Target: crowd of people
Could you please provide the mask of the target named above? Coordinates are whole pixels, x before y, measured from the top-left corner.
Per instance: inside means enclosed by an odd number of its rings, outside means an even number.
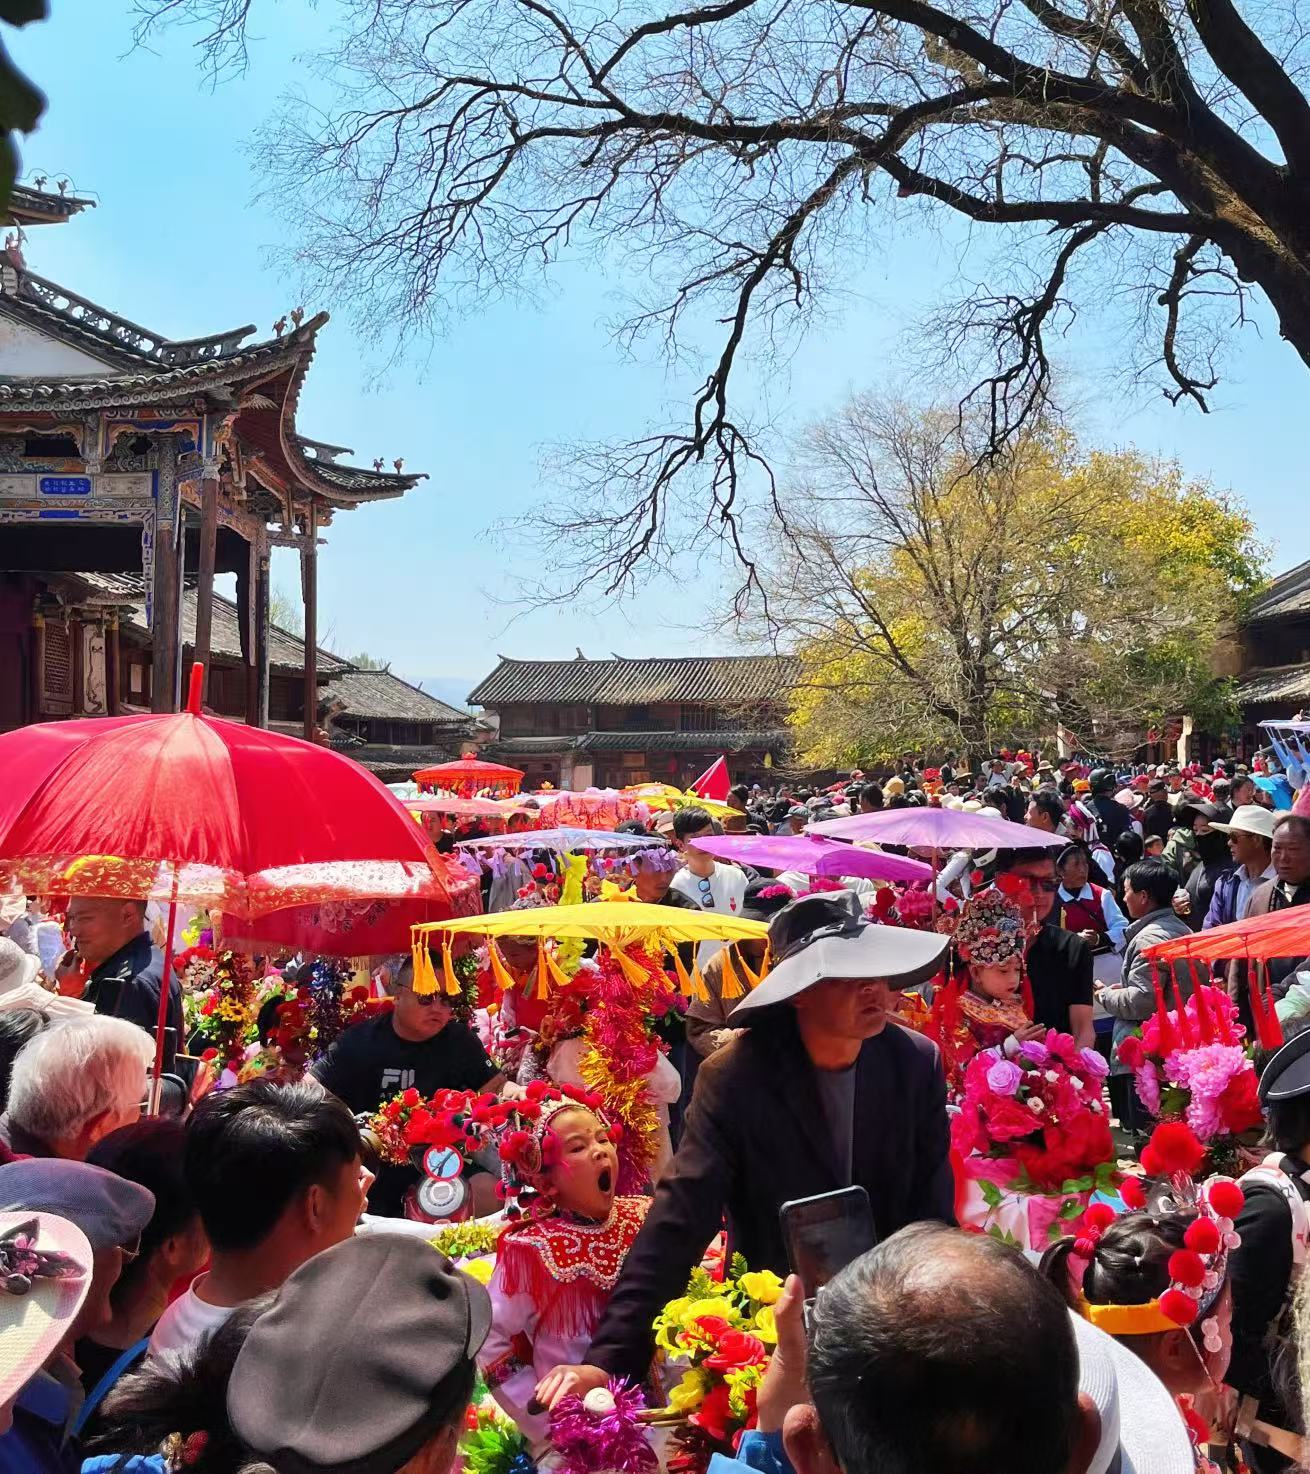
[[[0,1474],[272,1471],[276,1474],[446,1474],[484,1388],[519,1427],[525,1463],[594,1474],[553,1442],[562,1415],[612,1420],[624,1386],[679,1412],[678,1346],[660,1342],[653,1327],[694,1286],[753,1276],[769,1312],[738,1333],[769,1353],[748,1389],[744,1435],[701,1452],[718,1474],[737,1462],[774,1474],[949,1474],[1288,1469],[1302,1464],[1299,1360],[1310,1366],[1310,1325],[1297,1296],[1310,1221],[1310,955],[1268,960],[1255,984],[1245,962],[1173,969],[1177,1018],[1225,995],[1250,1040],[1267,997],[1286,1041],[1255,1056],[1265,1146],[1250,1132],[1240,1180],[1152,1171],[1152,1128],[1169,1110],[1144,1094],[1134,1051],[1168,1002],[1151,946],[1310,901],[1310,825],[1280,772],[1236,765],[1115,769],[1005,752],[969,773],[955,757],[903,759],[825,790],[737,785],[723,805],[686,804],[623,824],[652,842],[589,872],[584,893],[759,924],[753,936],[611,949],[511,933],[469,953],[374,959],[368,1006],[333,1038],[286,1044],[285,1008],[310,997],[307,957],[259,958],[259,1033],[222,1073],[193,1069],[202,1053],[179,969],[167,970],[145,903],[102,897],[10,897],[0,956]],[[956,1122],[976,1064],[1010,1067],[1067,1041],[1081,1091],[1103,1101],[1126,1180],[1038,1244],[967,1230]],[[797,834],[826,819],[929,805],[998,817],[1037,832],[1032,842],[932,855],[933,880],[900,889],[733,864],[697,846],[713,834]],[[853,1188],[866,1195],[872,1230],[819,1289],[796,1275],[782,1208]],[[524,912],[559,899],[569,866],[529,851],[517,871],[485,865],[483,896]],[[484,1274],[448,1261],[438,1199],[495,1228]],[[152,1079],[162,993],[172,1108]],[[1181,1285],[1190,1318],[1170,1317]]]

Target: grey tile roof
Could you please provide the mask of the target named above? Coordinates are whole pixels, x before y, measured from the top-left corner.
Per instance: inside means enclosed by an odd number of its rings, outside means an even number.
[[[1269,667],[1248,672],[1238,683],[1235,690],[1235,699],[1243,705],[1249,706],[1273,702],[1302,702],[1310,699],[1310,664],[1294,664],[1276,667]]]
[[[718,731],[660,731],[586,732],[574,735],[517,737],[504,739],[489,746],[485,751],[491,757],[550,755],[573,751],[694,752],[737,752],[756,749],[783,750],[790,745],[790,734],[784,729],[739,729]]]
[[[103,592],[118,597],[133,608],[128,623],[140,633],[147,633],[143,576],[138,574],[84,573],[76,576]],[[211,652],[215,655],[239,660],[241,652],[237,605],[216,592],[213,597]],[[269,639],[270,665],[293,671],[304,670],[304,643],[300,635],[271,623]],[[193,644],[195,632],[196,590],[193,583],[188,583],[183,592],[181,629],[183,643]],[[347,661],[321,648],[318,653],[318,667],[320,674],[351,669]]]
[[[87,207],[95,207],[96,201],[56,191],[47,191],[31,185],[15,184],[11,191],[6,223],[15,223],[20,220],[27,223],[65,220]]]
[[[459,754],[459,742],[455,740],[430,746],[398,746],[382,744],[356,743],[335,739],[330,744],[332,748],[378,774],[409,777],[415,771],[457,758]]]
[[[387,670],[345,669],[331,677],[319,700],[342,701],[346,715],[364,718],[407,720],[445,724],[472,729],[472,716],[426,693]]]
[[[493,707],[509,703],[579,703],[615,705],[672,702],[719,704],[779,701],[799,676],[799,661],[787,656],[721,656],[665,659],[585,659],[546,661],[519,661],[502,658],[497,668],[469,694],[469,703]]]
[[[1263,621],[1301,614],[1310,614],[1310,559],[1275,578],[1268,589],[1252,606],[1247,616],[1249,622]]]

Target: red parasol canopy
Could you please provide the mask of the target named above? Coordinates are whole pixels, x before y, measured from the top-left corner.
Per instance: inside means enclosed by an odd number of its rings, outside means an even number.
[[[1165,942],[1146,949],[1143,955],[1153,961],[1166,962],[1188,959],[1198,961],[1215,961],[1239,957],[1260,960],[1301,957],[1310,952],[1310,907],[1295,907],[1254,918],[1239,920]]]
[[[517,793],[524,775],[520,770],[472,758],[464,758],[417,771],[413,775],[414,780],[424,792],[440,789],[463,797],[472,797],[484,791],[495,797],[507,797]]]
[[[101,718],[34,725],[0,735],[0,880],[17,881],[27,893],[106,895],[218,908],[226,915],[248,919],[287,907],[336,899],[448,899],[446,868],[435,865],[436,851],[404,807],[369,771],[324,747],[199,713],[199,688],[194,682],[191,708],[179,714]]]

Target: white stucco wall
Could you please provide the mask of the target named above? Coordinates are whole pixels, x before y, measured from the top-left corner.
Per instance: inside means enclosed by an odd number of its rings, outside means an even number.
[[[19,323],[0,315],[0,374],[14,376],[93,375],[116,372],[111,365],[80,350],[48,337],[28,325]]]

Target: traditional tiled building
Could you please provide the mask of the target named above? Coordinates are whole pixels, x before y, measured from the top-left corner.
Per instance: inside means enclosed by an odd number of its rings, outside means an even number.
[[[345,449],[305,437],[296,426],[296,407],[326,313],[307,317],[298,307],[272,325],[269,336],[252,341],[253,325],[184,341],[155,333],[31,271],[24,255],[26,229],[66,221],[92,203],[66,194],[18,187],[5,222],[12,228],[0,253],[0,728],[135,705],[168,712],[179,705],[184,665],[193,658],[212,666],[208,704],[257,725],[290,720],[309,736],[318,728],[321,688],[317,646],[317,561],[322,532],[340,512],[407,492],[421,480],[394,461],[392,470],[344,465]],[[269,552],[275,545],[299,552],[306,635],[295,665],[270,619]],[[235,574],[235,604],[214,595],[215,575]]]
[[[1237,677],[1236,695],[1241,708],[1243,749],[1248,753],[1266,741],[1257,724],[1264,720],[1289,718],[1310,706],[1310,560],[1278,576],[1252,607],[1235,639],[1226,645],[1222,656],[1224,673]]]
[[[784,656],[693,657],[669,659],[587,659],[580,654],[573,660],[521,661],[501,657],[498,667],[471,692],[468,701],[496,715],[499,736],[483,753],[524,769],[527,789],[549,782],[559,788],[618,787],[648,780],[682,784],[700,774],[718,755],[727,754],[734,780],[754,781],[785,762],[789,745],[784,716],[788,692],[799,674],[798,662]]]

